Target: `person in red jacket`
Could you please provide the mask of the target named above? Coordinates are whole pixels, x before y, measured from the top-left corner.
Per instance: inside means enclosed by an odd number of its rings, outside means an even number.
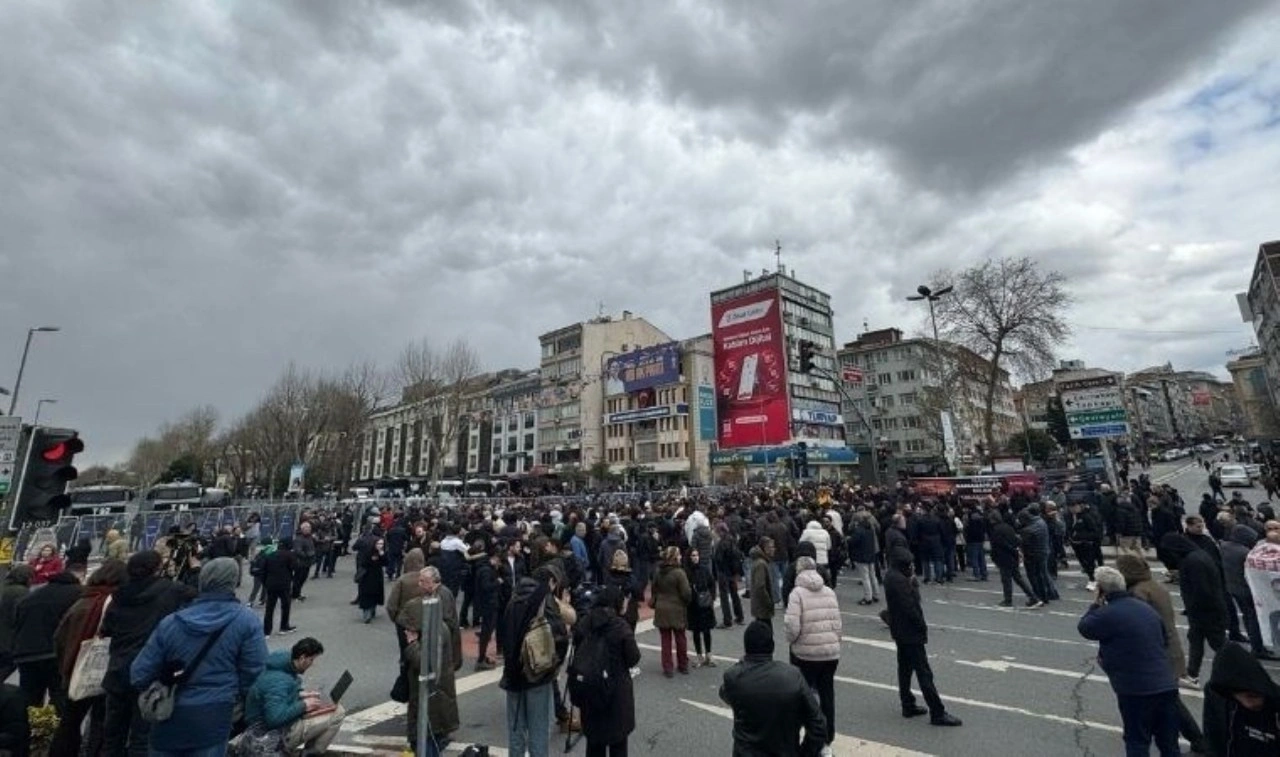
[[[55,546],[51,543],[41,545],[37,554],[29,563],[32,570],[31,586],[36,586],[46,584],[54,576],[64,572],[64,562],[57,554]]]

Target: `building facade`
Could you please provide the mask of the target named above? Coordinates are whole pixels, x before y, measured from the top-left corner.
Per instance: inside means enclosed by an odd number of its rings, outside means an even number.
[[[865,332],[839,350],[838,359],[842,368],[859,372],[862,380],[850,382],[845,414],[848,437],[862,449],[876,443],[884,467],[891,471],[920,474],[939,472],[958,466],[973,467],[981,465],[985,450],[983,423],[989,361],[957,345],[936,346],[933,340],[919,338],[905,339],[900,329],[890,328]],[[998,447],[1022,428],[1007,371],[1000,371],[993,407],[993,434]],[[955,447],[955,464],[947,461],[949,443]],[[953,420],[948,434],[942,416],[948,412]]]
[[[1260,244],[1246,297],[1248,311],[1247,316],[1254,328],[1268,381],[1273,404],[1280,408],[1280,279],[1280,240]]]
[[[538,370],[519,373],[489,389],[490,404],[489,469],[486,474],[490,477],[518,477],[534,473],[537,464],[538,412],[538,400],[542,383]]]
[[[567,326],[541,335],[540,391],[537,435],[538,467],[544,473],[573,473],[581,474],[603,459],[605,445],[602,434],[604,401],[601,377],[608,358],[637,349],[671,341],[670,337],[644,319],[624,310],[619,318],[604,316]]]
[[[1266,361],[1261,353],[1243,354],[1225,365],[1231,375],[1242,418],[1242,433],[1250,441],[1280,439],[1280,421],[1266,368]]]
[[[1164,403],[1164,411],[1141,413],[1144,430],[1151,431],[1155,421],[1168,422],[1167,439],[1182,443],[1237,433],[1241,416],[1233,385],[1202,371],[1176,371],[1170,363],[1130,373],[1125,379],[1126,387],[1136,387],[1152,395],[1143,402]]]

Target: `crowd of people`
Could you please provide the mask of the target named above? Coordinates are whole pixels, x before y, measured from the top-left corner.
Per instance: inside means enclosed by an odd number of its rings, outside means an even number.
[[[49,700],[61,715],[58,737],[71,754],[221,754],[233,736],[238,749],[268,745],[322,753],[340,728],[344,711],[302,687],[302,675],[324,651],[320,638],[302,638],[289,650],[267,655],[266,638],[295,632],[294,603],[305,603],[307,582],[331,578],[340,559],[352,560],[359,620],[371,625],[385,611],[401,651],[392,697],[408,708],[407,745],[417,741],[419,686],[427,639],[439,639],[439,666],[428,705],[429,754],[437,754],[460,729],[455,677],[464,665],[498,674],[507,699],[508,749],[514,754],[547,755],[552,729],[584,735],[588,755],[625,755],[636,718],[633,680],[641,654],[634,635],[644,613],[659,633],[661,673],[668,678],[715,666],[714,633],[740,628],[746,656],[723,672],[720,696],[733,709],[735,754],[829,754],[837,733],[834,681],[841,657],[841,610],[835,587],[850,576],[862,585],[861,605],[886,604],[881,615],[897,648],[899,703],[906,719],[925,715],[936,726],[959,726],[937,692],[927,654],[928,628],[921,601],[921,585],[988,580],[988,554],[1001,583],[1001,605],[1012,605],[1015,584],[1031,609],[1059,600],[1058,572],[1074,554],[1100,601],[1081,622],[1081,634],[1101,641],[1101,659],[1119,697],[1126,744],[1145,738],[1167,745],[1167,709],[1196,749],[1210,749],[1223,734],[1238,745],[1242,718],[1229,702],[1227,725],[1199,728],[1176,694],[1178,681],[1195,684],[1206,643],[1218,654],[1206,693],[1258,677],[1227,640],[1244,641],[1257,658],[1269,659],[1242,573],[1246,558],[1280,543],[1280,527],[1267,507],[1207,498],[1214,511],[1186,515],[1178,492],[1141,476],[1115,492],[1104,486],[1082,499],[1065,491],[999,493],[977,499],[920,496],[908,487],[746,487],[603,502],[589,499],[464,504],[450,507],[397,503],[303,510],[289,538],[263,538],[256,516],[207,536],[180,531],[131,556],[120,533],[107,534],[102,563],[88,575],[80,555],[41,548],[30,566],[14,566],[0,596],[0,673],[20,672],[20,694],[35,707]],[[1137,661],[1107,628],[1148,628],[1130,644],[1149,644],[1156,626],[1131,621],[1134,597],[1158,619],[1164,670],[1140,672],[1140,692],[1127,685],[1123,666]],[[67,692],[81,643],[96,636],[112,639],[101,695],[72,701]],[[1170,602],[1142,554],[1149,543],[1181,590],[1190,626],[1183,664]],[[179,683],[172,713],[159,721],[140,708],[138,693],[171,681],[174,661],[191,663],[189,678]],[[1224,696],[1234,703],[1258,693],[1264,710],[1280,705],[1269,689]],[[470,629],[479,637],[476,655],[464,660],[462,634]],[[1116,546],[1118,572],[1102,564],[1106,543]],[[787,643],[787,661],[773,660],[776,643]],[[1214,754],[1252,755],[1237,746]],[[423,629],[425,618],[438,618],[439,628]]]

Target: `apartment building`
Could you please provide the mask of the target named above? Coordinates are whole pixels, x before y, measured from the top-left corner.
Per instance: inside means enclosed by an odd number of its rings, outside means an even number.
[[[840,367],[859,370],[863,380],[849,382],[844,418],[849,439],[861,449],[876,444],[887,470],[911,473],[926,473],[979,465],[987,452],[983,438],[983,415],[989,362],[967,349],[951,344],[936,345],[930,338],[904,338],[901,329],[889,328],[865,332],[837,352]],[[998,446],[1023,427],[1014,405],[1012,388],[1007,372],[1001,371],[993,409],[993,431]],[[949,413],[951,420],[949,432],[942,416]]]
[[[543,472],[586,471],[603,458],[604,446],[602,432],[604,402],[601,378],[608,358],[635,350],[672,341],[670,337],[643,318],[624,310],[620,317],[602,316],[547,332],[539,337],[541,348],[539,411],[537,415],[537,465]]]
[[[541,379],[539,371],[533,370],[519,373],[489,389],[490,424],[489,447],[490,451],[487,477],[517,477],[534,473],[537,466],[538,402],[541,392]]]
[[[1248,312],[1244,314],[1254,327],[1273,403],[1280,408],[1280,278],[1280,240],[1261,243],[1245,298]]]
[[[1266,360],[1260,352],[1242,355],[1227,363],[1226,367],[1232,378],[1242,417],[1242,434],[1251,441],[1280,439],[1280,415],[1277,410],[1266,367]]]
[[[1151,393],[1154,401],[1163,401],[1169,426],[1169,439],[1177,441],[1203,440],[1219,435],[1234,435],[1243,423],[1234,387],[1230,382],[1225,382],[1204,371],[1178,371],[1169,363],[1138,370],[1126,376],[1126,386],[1136,386]]]

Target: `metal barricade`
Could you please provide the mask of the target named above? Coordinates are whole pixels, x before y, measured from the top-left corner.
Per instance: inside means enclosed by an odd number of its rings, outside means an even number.
[[[106,533],[114,529],[124,535],[129,523],[127,516],[123,514],[112,514],[96,515],[91,514],[79,516],[77,529],[73,537],[77,543],[84,539],[89,539],[91,547],[91,560],[105,555],[106,545]]]

